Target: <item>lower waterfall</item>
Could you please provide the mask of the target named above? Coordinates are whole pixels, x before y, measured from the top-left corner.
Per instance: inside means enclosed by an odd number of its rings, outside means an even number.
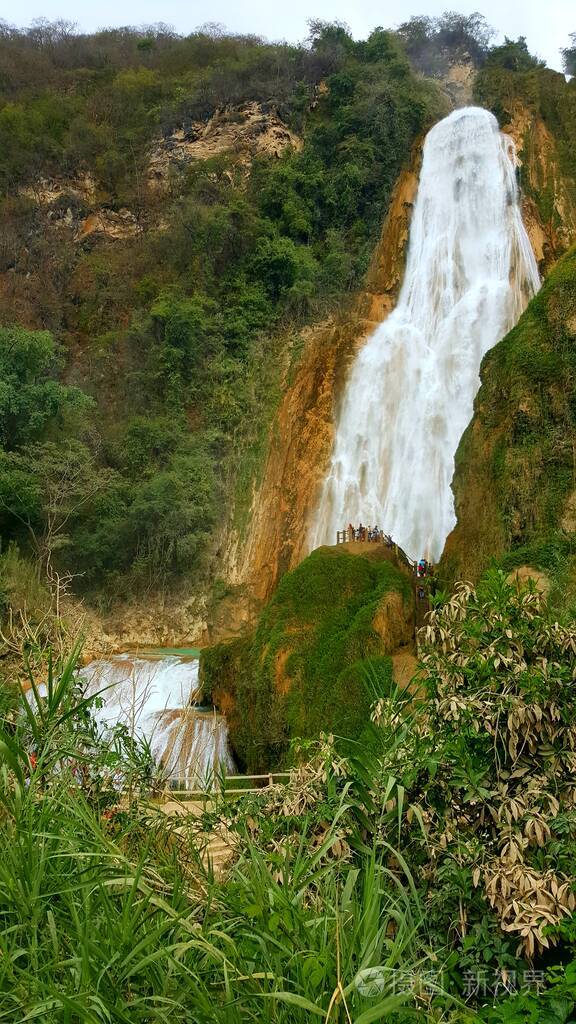
[[[94,714],[101,726],[125,725],[131,735],[144,737],[149,743],[155,759],[161,765],[168,780],[190,787],[207,785],[220,773],[234,771],[234,763],[228,747],[227,726],[223,716],[194,704],[198,691],[198,661],[172,656],[148,658],[124,654],[92,662],[81,670],[79,675],[86,688],[86,697],[102,691],[102,708],[94,707]]]
[[[353,364],[336,421],[333,452],[309,538],[309,548],[336,543],[336,532],[360,521],[387,531],[412,559],[424,556],[436,562],[456,521],[451,486],[456,448],[472,416],[482,358],[512,327],[539,286],[538,268],[521,217],[513,140],[500,132],[495,117],[485,109],[470,107],[457,110],[433,127],[425,140],[419,186],[411,224],[405,277],[396,309],[366,342]]]

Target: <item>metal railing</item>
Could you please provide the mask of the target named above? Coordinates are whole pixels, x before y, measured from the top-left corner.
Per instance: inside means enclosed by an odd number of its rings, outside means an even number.
[[[372,543],[385,544],[388,548],[397,547],[395,543],[388,540],[386,535],[379,531],[377,536],[369,536],[369,529],[365,527],[363,536],[359,536],[359,531],[356,529],[353,531],[346,529],[341,531],[337,531],[337,544],[355,542]]]

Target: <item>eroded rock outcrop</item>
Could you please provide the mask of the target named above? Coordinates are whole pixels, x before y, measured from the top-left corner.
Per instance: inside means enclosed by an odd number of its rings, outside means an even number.
[[[98,237],[115,241],[132,238],[140,234],[143,229],[134,213],[126,208],[115,210],[101,202],[102,195],[93,176],[88,173],[69,178],[40,178],[33,184],[21,190],[20,194],[34,203],[44,212],[48,228],[69,230],[75,242],[84,242],[87,238]]]
[[[462,59],[450,63],[448,69],[440,78],[442,89],[453,108],[457,108],[470,105],[474,102],[473,96],[474,84],[477,72],[477,68],[471,59]]]
[[[510,118],[502,130],[513,138],[516,149],[522,193],[522,211],[524,220],[536,258],[543,273],[576,241],[576,192],[573,184],[562,171],[557,142],[543,120],[522,103],[511,104]]]
[[[169,187],[171,174],[182,172],[195,161],[210,159],[225,153],[231,154],[244,173],[249,173],[251,162],[256,155],[278,157],[288,148],[300,150],[303,144],[301,139],[293,133],[274,111],[257,102],[249,102],[237,107],[230,107],[218,111],[206,122],[195,122],[184,128],[179,128],[157,143],[151,151],[148,169],[148,186],[155,191],[164,191]]]
[[[494,558],[501,559],[505,569],[524,564],[545,570],[567,564],[576,534],[574,487],[574,457],[576,441],[576,386],[574,374],[574,347],[576,340],[576,247],[559,260],[514,329],[485,357],[481,372],[482,384],[475,403],[474,418],[463,436],[457,455],[453,486],[458,523],[448,538],[442,560],[445,579],[477,579]]]
[[[88,173],[69,178],[50,178],[40,177],[32,184],[20,190],[20,194],[42,206],[50,206],[65,199],[71,198],[84,203],[95,203],[97,194],[97,186],[94,177]]]

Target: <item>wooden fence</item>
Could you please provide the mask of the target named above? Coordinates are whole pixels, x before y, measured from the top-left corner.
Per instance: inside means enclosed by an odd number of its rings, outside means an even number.
[[[272,772],[267,774],[249,775],[228,775],[223,778],[221,791],[225,797],[259,792],[269,786],[286,783],[290,776],[290,772]],[[217,784],[212,790],[204,789],[170,788],[165,792],[169,798],[182,801],[191,800],[204,800],[212,798],[218,790]],[[249,783],[257,783],[250,786]]]

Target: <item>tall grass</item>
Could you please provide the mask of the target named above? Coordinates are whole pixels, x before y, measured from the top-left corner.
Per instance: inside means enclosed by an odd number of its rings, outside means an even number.
[[[313,810],[258,830],[240,804],[237,821],[235,863],[223,881],[202,861],[199,828],[173,821],[141,802],[110,811],[69,767],[82,752],[87,706],[74,695],[73,658],[32,706],[23,695],[17,724],[6,723],[0,735],[0,1021],[52,1024],[177,1024],[186,1022],[298,1024],[315,1020],[361,1024],[448,1019],[449,1009],[431,1009],[432,994],[441,990],[441,962],[431,957],[424,912],[408,868],[400,854],[382,842],[351,834],[350,796],[345,786],[321,830]]]

